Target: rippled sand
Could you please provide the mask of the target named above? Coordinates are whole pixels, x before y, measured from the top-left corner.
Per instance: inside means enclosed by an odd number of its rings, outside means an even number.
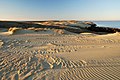
[[[62,31],[52,30],[40,31],[36,32],[29,30],[19,30],[19,33],[18,31],[11,34],[11,32],[4,32],[0,33],[0,80],[120,80],[120,34],[118,33],[102,35],[99,35],[91,33],[76,34],[68,32]]]

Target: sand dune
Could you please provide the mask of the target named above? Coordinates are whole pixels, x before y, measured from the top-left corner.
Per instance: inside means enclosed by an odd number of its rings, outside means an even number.
[[[119,46],[119,40],[118,38],[114,39],[116,41],[112,42],[104,41],[103,39],[101,42],[101,38],[98,40],[97,36],[89,37],[85,36],[89,34],[85,34],[81,35],[77,35],[73,37],[72,35],[66,36],[68,35],[60,36],[52,36],[51,38],[47,36],[43,36],[39,35],[40,36],[35,36],[27,35],[30,37],[19,35],[15,35],[7,37],[2,37],[2,41],[0,41],[5,43],[1,49],[1,55],[0,59],[1,61],[0,65],[1,71],[1,79],[10,79],[14,80],[19,79],[30,80],[34,78],[35,80],[46,79],[52,80],[53,79],[60,79],[67,80],[72,79],[70,80],[79,79],[83,80],[92,79],[119,79]],[[94,38],[95,42],[90,42]],[[108,35],[107,35],[103,37],[107,37],[111,35]],[[34,48],[38,46],[38,44],[40,48]],[[110,36],[118,35],[116,34],[116,32],[115,34]],[[51,75],[53,73],[56,75]],[[116,74],[115,70],[116,71],[118,72]],[[114,44],[118,44],[118,45],[114,45]]]
[[[120,80],[120,53],[119,55],[120,49],[120,33],[115,33],[99,35],[94,33],[86,32],[78,34],[74,33],[61,29],[57,29],[37,28],[29,28],[25,29],[19,28],[11,28],[7,30],[9,31],[7,32],[2,30],[0,33],[0,80]],[[49,23],[45,23],[43,24],[47,24]]]
[[[7,32],[2,31],[1,33],[0,31],[0,35],[12,35],[25,34],[53,34],[51,35],[56,34],[75,34],[64,30],[54,29],[52,30],[44,28],[31,28],[25,29],[19,28],[13,27],[15,28],[9,28]]]

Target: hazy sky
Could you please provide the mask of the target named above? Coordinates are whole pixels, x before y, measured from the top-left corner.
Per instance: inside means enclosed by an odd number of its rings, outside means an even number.
[[[50,19],[55,20],[120,20],[120,0],[0,0],[0,19],[3,20],[52,20]]]

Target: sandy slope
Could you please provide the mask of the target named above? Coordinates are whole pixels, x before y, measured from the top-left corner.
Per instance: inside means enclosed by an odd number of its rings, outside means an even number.
[[[5,32],[0,33],[0,80],[120,80],[120,34],[118,33],[111,34],[105,35],[97,35],[92,33],[77,34],[69,34],[69,32],[65,32],[66,34],[62,33],[64,34],[55,33],[57,32],[52,30],[50,34],[49,30],[41,32],[38,31],[37,33],[33,31],[32,34],[30,30],[20,30],[19,32],[15,32],[18,34],[10,35],[6,35]],[[30,32],[29,34],[27,33]]]

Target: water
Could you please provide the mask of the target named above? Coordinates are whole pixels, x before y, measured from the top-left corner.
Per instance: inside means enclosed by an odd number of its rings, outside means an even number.
[[[98,25],[96,26],[105,27],[109,27],[116,28],[120,28],[120,21],[92,21]]]

